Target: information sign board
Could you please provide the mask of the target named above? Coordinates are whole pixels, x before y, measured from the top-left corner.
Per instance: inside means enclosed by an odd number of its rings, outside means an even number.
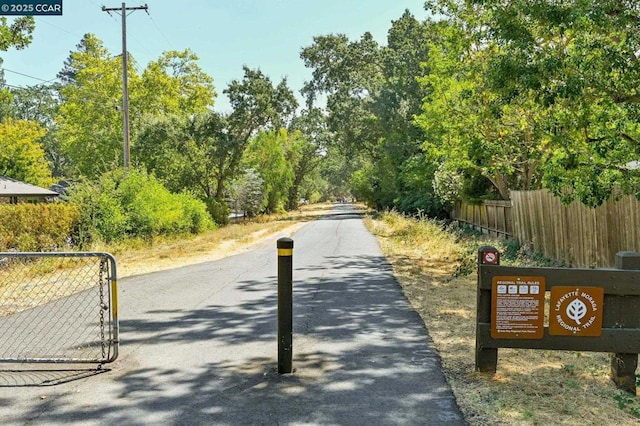
[[[545,277],[539,276],[494,276],[492,284],[491,338],[540,339],[544,337],[544,313]]]

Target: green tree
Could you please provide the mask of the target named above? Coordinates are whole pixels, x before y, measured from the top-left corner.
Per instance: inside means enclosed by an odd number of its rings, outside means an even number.
[[[290,143],[290,136],[286,130],[282,129],[278,131],[260,132],[249,144],[244,161],[262,177],[264,186],[264,200],[261,208],[267,213],[274,213],[284,211],[289,190],[293,182],[293,170],[291,162],[287,161],[286,154],[287,147]]]
[[[225,182],[228,172],[228,158],[235,146],[232,138],[227,131],[227,122],[224,116],[216,112],[208,112],[187,117],[183,116],[163,116],[153,117],[147,120],[136,140],[133,151],[137,160],[164,182],[171,191],[178,192],[188,189],[206,201],[213,214],[217,204],[224,201],[224,188],[221,182]],[[220,216],[213,215],[216,223],[226,223],[224,211]]]
[[[287,151],[286,156],[293,169],[293,179],[289,191],[287,209],[292,210],[298,207],[303,185],[318,169],[323,159],[323,155],[330,143],[331,136],[327,128],[325,117],[320,109],[314,108],[308,110],[304,110],[291,122],[292,135],[286,147]],[[320,189],[310,185],[305,198],[309,200],[312,193],[317,191],[319,195]]]
[[[121,96],[121,60],[112,56],[97,37],[88,33],[83,40],[82,49],[72,52],[66,68],[73,70],[73,77],[69,83],[62,86],[60,90],[63,102],[60,108],[60,114],[56,120],[59,125],[58,136],[62,142],[62,149],[71,161],[76,173],[92,178],[101,174],[122,164],[123,149],[122,140],[122,117],[119,108]],[[132,85],[135,85],[135,75],[130,75]]]
[[[435,214],[442,212],[432,186],[434,167],[427,167],[421,147],[424,137],[424,130],[414,123],[414,116],[420,113],[423,99],[429,92],[429,88],[418,83],[416,78],[428,72],[423,65],[429,61],[429,46],[434,36],[431,23],[419,21],[407,11],[398,19],[394,21],[388,33],[386,46],[379,46],[367,32],[358,41],[350,41],[343,35],[331,35],[314,38],[314,44],[300,53],[307,66],[312,68],[313,80],[306,84],[304,90],[310,103],[321,96],[327,96],[327,125],[332,134],[332,144],[350,160],[350,166],[356,174],[350,179],[358,197],[379,208],[399,208],[408,212],[425,211]]]
[[[375,116],[372,111],[373,97],[378,91],[383,80],[381,65],[381,49],[370,33],[366,32],[358,41],[351,41],[343,34],[320,36],[314,37],[314,43],[302,50],[301,57],[307,67],[312,69],[313,79],[306,83],[302,91],[307,98],[307,107],[311,109],[316,99],[325,96],[327,104],[327,122],[329,130],[333,133],[333,141],[347,156],[364,151],[373,152],[377,144],[379,137]]]
[[[85,64],[80,59],[81,55],[90,54],[90,52],[96,49],[98,41],[97,37],[90,33],[85,33],[77,45],[75,51],[71,51],[63,63],[63,68],[58,72],[57,77],[62,84],[76,83],[77,79],[77,74],[80,69],[85,67]]]
[[[62,150],[62,145],[57,135],[57,130],[58,126],[55,120],[58,115],[61,102],[59,92],[61,86],[57,83],[52,84],[42,84],[20,88],[11,89],[12,101],[11,114],[15,119],[36,121],[46,130],[46,134],[42,139],[42,143],[45,150],[47,159],[51,166],[54,177],[61,177],[69,174],[69,160]]]
[[[33,38],[33,32],[35,28],[35,21],[33,16],[28,16],[14,17],[10,22],[4,15],[0,19],[0,51],[6,51],[12,48],[19,50],[23,49],[29,45]],[[10,105],[13,99],[9,91],[5,86],[4,71],[3,68],[0,72],[0,119],[3,120],[12,115],[12,111]],[[0,58],[0,67],[4,61]]]
[[[191,114],[204,112],[213,106],[214,100],[217,95],[214,89],[212,78],[201,70],[197,62],[199,57],[188,49],[183,51],[172,51],[164,52],[159,59],[148,64],[141,76],[140,86],[134,100],[135,104],[141,112],[145,111],[154,115],[173,114]]]
[[[39,186],[47,187],[52,184],[51,172],[40,141],[45,134],[45,130],[36,123],[22,120],[16,121],[10,118],[0,124],[0,138],[3,142],[0,152],[0,175],[9,177]]]
[[[33,38],[33,32],[35,28],[35,21],[33,16],[23,16],[14,18],[10,23],[5,16],[0,17],[0,51],[6,51],[12,47],[19,50],[23,49],[29,45]]]
[[[242,170],[242,160],[250,140],[260,131],[277,129],[287,124],[297,105],[294,97],[285,80],[274,86],[269,78],[262,73],[245,67],[245,74],[242,81],[234,80],[224,92],[228,95],[233,111],[226,115],[215,112],[209,112],[186,117],[159,117],[148,122],[137,139],[134,147],[142,163],[173,190],[191,189],[206,201],[217,224],[227,223],[229,211],[225,198],[227,186]]]
[[[503,127],[493,127],[498,137],[508,125],[520,124],[520,143],[529,133],[538,145],[534,149],[532,174],[546,186],[567,200],[578,199],[589,205],[597,205],[618,189],[628,193],[638,193],[639,171],[627,165],[637,159],[639,135],[636,84],[640,71],[637,59],[640,36],[636,29],[640,10],[635,2],[590,0],[578,2],[530,1],[520,0],[506,3],[493,0],[489,1],[429,1],[433,10],[461,31],[476,50],[474,59],[481,55],[483,67],[476,73],[476,87],[493,96],[483,109],[485,116],[493,115]],[[524,114],[527,122],[526,126],[521,125]],[[511,132],[515,141],[518,132]]]
[[[540,183],[537,167],[544,154],[546,147],[542,133],[536,123],[544,118],[544,113],[529,97],[521,96],[505,102],[479,78],[487,65],[486,51],[467,53],[461,61],[461,53],[467,48],[459,45],[454,37],[443,46],[432,46],[431,73],[421,81],[432,91],[425,99],[424,111],[417,119],[417,123],[425,130],[425,142],[423,147],[433,163],[446,163],[447,170],[456,170],[460,176],[481,176],[493,184],[501,198],[508,199],[510,190],[517,189],[524,190],[536,188]]]
[[[63,150],[71,160],[77,173],[90,177],[95,177],[122,164],[123,153],[122,110],[122,66],[121,59],[111,55],[96,36],[88,33],[65,63],[59,76],[65,82],[60,91],[63,100],[57,120],[59,124],[58,138],[63,142]],[[131,139],[134,143],[142,122],[142,117],[148,115],[169,114],[186,116],[204,112],[212,105],[215,94],[211,78],[204,73],[197,64],[197,56],[187,49],[182,52],[166,52],[156,61],[151,62],[141,76],[136,72],[135,61],[129,54],[129,84]]]

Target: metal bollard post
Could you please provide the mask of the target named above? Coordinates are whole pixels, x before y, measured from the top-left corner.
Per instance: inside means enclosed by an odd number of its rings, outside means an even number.
[[[293,308],[292,269],[293,240],[289,238],[282,238],[277,241],[278,259],[278,374],[285,374],[292,373],[292,352],[293,316],[292,312]]]

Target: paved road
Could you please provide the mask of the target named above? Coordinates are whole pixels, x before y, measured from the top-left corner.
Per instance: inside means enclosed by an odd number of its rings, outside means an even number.
[[[439,358],[432,348],[424,325],[406,301],[373,236],[367,232],[360,218],[345,204],[329,215],[305,226],[294,235],[294,375],[277,375],[277,315],[275,239],[254,251],[218,261],[120,280],[121,356],[103,372],[75,366],[0,366],[0,417],[2,424],[177,425],[457,425],[465,423],[441,371]]]

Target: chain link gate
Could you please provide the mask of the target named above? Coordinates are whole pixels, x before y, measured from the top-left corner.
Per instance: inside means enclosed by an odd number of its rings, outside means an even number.
[[[108,363],[114,361],[118,354],[117,279],[115,260],[111,254],[94,252],[44,253],[0,252],[0,362],[97,363]]]

